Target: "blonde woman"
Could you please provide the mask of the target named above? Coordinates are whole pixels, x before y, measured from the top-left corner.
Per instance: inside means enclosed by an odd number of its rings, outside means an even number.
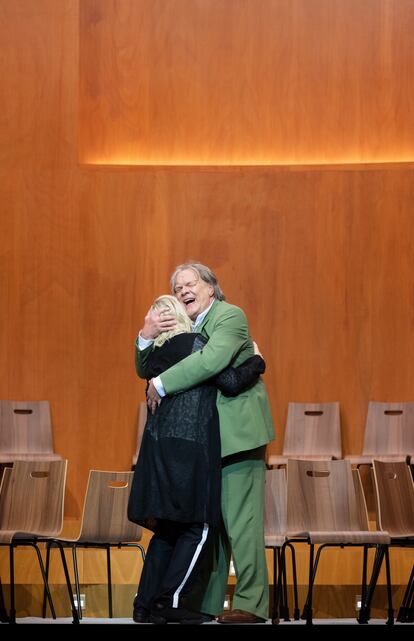
[[[134,606],[134,622],[151,622],[162,624],[171,621],[196,624],[212,618],[189,610],[189,601],[196,582],[200,581],[199,568],[204,555],[208,552],[212,537],[220,526],[221,516],[220,504],[221,460],[218,413],[216,406],[217,386],[227,395],[237,394],[255,382],[264,369],[264,360],[257,356],[238,368],[228,368],[213,381],[208,381],[190,390],[165,397],[153,414],[149,413],[136,466],[128,509],[129,519],[155,532],[149,545]],[[152,312],[175,318],[176,324],[174,328],[157,336],[148,363],[148,379],[153,378],[192,353],[202,350],[207,341],[200,333],[192,333],[192,324],[183,306],[174,296],[164,295],[157,298],[152,305]]]

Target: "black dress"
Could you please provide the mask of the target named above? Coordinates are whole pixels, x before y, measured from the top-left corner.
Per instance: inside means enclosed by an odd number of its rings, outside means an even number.
[[[128,508],[129,519],[151,530],[155,529],[158,519],[186,523],[205,523],[218,528],[220,521],[220,488],[221,478],[219,422],[216,404],[216,386],[207,382],[187,391],[171,396],[165,396],[154,414],[149,413],[136,466]],[[190,354],[203,348],[207,340],[198,333],[183,333],[173,337],[151,353],[148,363],[149,378],[155,377]]]

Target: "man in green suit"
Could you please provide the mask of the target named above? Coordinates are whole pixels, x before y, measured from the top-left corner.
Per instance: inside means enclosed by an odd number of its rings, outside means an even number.
[[[265,554],[263,522],[265,465],[264,454],[266,444],[275,437],[268,399],[263,382],[259,379],[253,387],[235,397],[227,397],[218,392],[217,401],[220,423],[222,466],[222,506],[223,526],[219,538],[216,562],[201,607],[203,612],[216,616],[222,611],[227,585],[230,558],[232,555],[236,574],[236,582],[232,610],[218,617],[219,623],[252,623],[261,622],[268,617],[268,578]],[[147,393],[149,407],[153,409],[160,403],[163,395],[172,395],[189,389],[213,377],[229,365],[237,366],[254,354],[246,316],[241,309],[226,302],[213,271],[199,263],[186,263],[177,267],[171,279],[172,291],[184,306],[193,324],[193,329],[208,338],[208,342],[202,350],[190,355],[151,381]],[[146,378],[145,364],[152,347],[152,342],[159,333],[171,329],[174,321],[168,316],[149,314],[137,340],[136,367],[139,377]]]

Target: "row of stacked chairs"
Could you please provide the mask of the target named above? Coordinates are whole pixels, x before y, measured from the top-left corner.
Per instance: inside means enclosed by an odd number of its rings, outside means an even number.
[[[289,619],[286,579],[285,548],[291,550],[294,599],[294,619],[300,618],[298,602],[294,543],[305,542],[310,548],[308,591],[301,617],[312,623],[313,588],[321,552],[327,546],[363,546],[363,570],[361,590],[361,606],[358,616],[359,623],[368,623],[372,599],[384,557],[386,564],[388,609],[387,623],[394,623],[391,587],[391,578],[388,551],[389,547],[414,547],[414,489],[410,463],[414,461],[414,402],[391,403],[370,401],[368,406],[362,452],[342,457],[340,406],[338,402],[322,403],[289,403],[281,455],[269,455],[267,461],[265,526],[266,546],[273,549],[274,582],[273,621],[278,623],[279,617]],[[376,508],[376,530],[370,529],[366,501],[359,471],[361,465],[371,465]],[[398,622],[414,622],[414,565],[397,617]],[[367,552],[369,547],[375,547],[375,556],[370,580],[367,585]],[[315,557],[315,543],[319,546]]]
[[[309,546],[309,567],[307,596],[302,615],[308,624],[312,623],[313,589],[320,556],[324,548],[333,546],[346,547],[362,546],[363,550],[361,593],[361,606],[358,616],[358,623],[369,623],[372,599],[382,564],[385,557],[388,606],[387,624],[394,624],[389,556],[389,547],[414,548],[414,486],[410,466],[404,461],[388,462],[373,460],[372,467],[376,505],[376,530],[370,529],[365,498],[358,467],[353,469],[349,460],[304,460],[288,459],[286,468],[275,468],[266,470],[265,511],[265,542],[267,547],[273,550],[273,606],[272,621],[277,624],[280,617],[289,620],[285,558],[286,548],[291,550],[294,599],[294,619],[300,619],[298,602],[295,551],[295,544],[304,543]],[[412,571],[397,618],[398,622],[414,622],[414,571]],[[368,582],[368,549],[375,547],[375,556],[370,578]]]
[[[269,467],[285,465],[289,458],[305,458],[318,460],[342,458],[340,407],[338,402],[314,403],[304,403],[290,402],[288,406],[287,418],[281,455],[270,455],[267,460]],[[0,400],[0,464],[27,459],[57,460],[62,457],[54,451],[49,401],[16,401]],[[364,444],[361,454],[354,454],[344,457],[354,464],[370,463],[373,458],[385,461],[395,461],[404,460],[409,462],[414,454],[414,402],[388,403],[390,402],[369,402],[364,434]],[[146,404],[142,401],[139,406],[136,450],[133,456],[132,465],[136,463],[146,419]]]
[[[106,549],[109,617],[113,617],[111,579],[111,548],[133,547],[138,549],[143,562],[145,558],[145,550],[139,542],[142,537],[142,528],[129,521],[127,517],[127,508],[133,475],[133,471],[119,472],[91,470],[84,500],[82,519],[78,536],[71,538],[63,537],[65,488],[66,484],[67,460],[39,460],[34,461],[26,460],[15,461],[12,467],[4,468],[0,489],[0,545],[9,547],[10,585],[10,609],[6,608],[2,586],[0,581],[0,622],[16,623],[14,571],[14,553],[17,547],[31,546],[36,552],[44,584],[43,617],[46,617],[46,603],[48,602],[54,620],[56,615],[48,583],[51,548],[59,548],[74,623],[78,623],[82,616],[77,556],[78,547]],[[75,604],[64,549],[70,547],[72,554],[77,604]],[[38,544],[46,545],[46,564],[45,566]]]
[[[0,420],[2,425],[9,425],[14,440],[4,438],[5,429],[0,430],[0,461],[16,462],[13,468],[6,468],[3,476],[0,509],[0,544],[11,546],[10,567],[12,604],[10,614],[6,614],[0,585],[0,617],[15,621],[12,557],[14,548],[29,540],[27,534],[32,534],[37,542],[46,541],[45,594],[55,617],[53,605],[48,589],[47,578],[51,546],[59,546],[64,564],[63,546],[70,546],[72,551],[78,607],[74,606],[67,569],[64,565],[74,621],[81,619],[80,592],[75,548],[83,545],[105,547],[107,551],[109,613],[112,617],[112,601],[110,571],[110,547],[130,543],[137,544],[142,535],[141,530],[126,520],[126,506],[132,477],[130,472],[111,472],[91,471],[85,498],[81,530],[76,539],[59,539],[63,525],[63,505],[67,462],[53,451],[49,403],[43,401],[30,403],[22,402],[0,401]],[[412,451],[413,403],[372,403],[368,410],[363,457],[350,456],[340,462],[341,446],[339,411],[339,403],[304,404],[290,402],[282,457],[269,456],[266,489],[266,542],[274,549],[274,606],[273,621],[277,622],[280,612],[285,617],[287,604],[284,556],[286,547],[294,551],[293,544],[299,533],[316,531],[314,522],[302,523],[302,529],[293,526],[287,505],[299,505],[297,498],[288,502],[294,466],[301,460],[308,466],[305,477],[316,483],[324,483],[335,475],[330,466],[336,464],[346,482],[343,486],[349,491],[349,477],[353,479],[358,508],[360,532],[369,532],[365,501],[358,470],[352,470],[350,464],[371,463],[374,457],[377,461],[404,465],[386,473],[394,479],[402,477],[402,469],[407,470]],[[387,543],[377,543],[376,563],[380,568],[384,555],[388,560],[388,545],[395,545],[392,540],[404,540],[405,547],[414,535],[414,526],[410,520],[401,531],[382,526],[377,518],[379,531],[386,531]],[[414,580],[412,575],[408,583],[406,599],[408,615],[399,614],[400,620],[408,620],[412,614]],[[136,461],[146,417],[146,404],[141,402],[138,420]],[[46,486],[44,479],[50,478],[59,467],[62,477],[52,486],[59,489],[57,496],[52,489],[39,491],[38,487]],[[303,616],[312,621],[312,580],[310,580]],[[125,487],[123,499],[112,511],[114,496],[120,499],[119,484]],[[40,427],[38,431],[42,436],[34,447],[32,423]],[[368,617],[369,605],[363,598],[360,621]],[[375,582],[375,571],[366,595],[370,600]],[[96,505],[107,505],[110,513],[97,513]],[[45,526],[44,513],[53,506],[51,518]],[[312,562],[312,575],[316,574],[321,547],[316,562]],[[405,513],[412,516],[414,512],[412,504],[405,506]],[[30,488],[21,490],[24,477],[31,483]],[[294,581],[296,619],[298,615],[296,582]],[[98,492],[110,492],[101,500],[97,499]],[[272,513],[278,521],[269,529]],[[36,501],[45,499],[45,511]],[[374,453],[372,443],[379,447],[379,453]],[[318,510],[308,509],[309,514],[316,515]],[[287,471],[276,468],[287,464]],[[145,554],[143,548],[138,544],[143,559]],[[372,544],[365,542],[364,551]],[[354,531],[343,527],[344,532]],[[389,612],[389,621],[394,619]],[[303,508],[299,513],[307,514]],[[37,549],[40,564],[41,556]]]
[[[347,460],[313,461],[289,459],[286,470],[275,468],[266,471],[265,499],[265,544],[273,550],[274,566],[273,606],[272,621],[277,624],[280,618],[289,619],[286,576],[285,550],[290,547],[293,562],[294,618],[299,619],[294,545],[301,543],[310,545],[308,594],[301,618],[312,624],[312,595],[320,554],[325,547],[363,546],[362,603],[358,618],[359,623],[367,623],[370,617],[370,605],[384,557],[386,562],[388,605],[388,624],[394,621],[391,593],[391,580],[388,552],[389,547],[414,547],[414,485],[409,466],[404,462],[390,462],[372,461],[377,509],[377,530],[370,530],[366,505],[358,469],[353,469]],[[48,584],[50,549],[55,545],[60,551],[74,623],[82,617],[76,555],[77,547],[96,547],[107,549],[108,591],[109,616],[112,616],[110,547],[137,547],[144,561],[146,553],[140,544],[142,529],[127,520],[127,506],[133,472],[115,472],[91,471],[85,496],[82,520],[78,537],[62,538],[67,460],[54,461],[16,461],[13,468],[6,468],[0,488],[0,544],[10,548],[10,580],[11,586],[10,609],[7,613],[0,583],[0,621],[16,622],[14,598],[14,551],[17,547],[30,546],[36,550],[52,615],[56,617]],[[414,585],[412,571],[397,621],[413,621]],[[65,546],[72,549],[77,599],[75,607],[64,551]],[[375,557],[370,579],[368,583],[367,550],[375,546]],[[46,568],[38,547],[39,542],[46,544]],[[47,610],[44,601],[43,616]]]
[[[338,402],[316,403],[302,403],[290,402],[288,406],[287,420],[284,435],[282,455],[270,455],[267,462],[270,467],[284,465],[289,458],[322,460],[342,458],[342,447],[340,413],[340,406]],[[370,401],[368,407],[364,432],[364,440],[362,453],[344,456],[354,465],[370,464],[373,458],[384,461],[404,461],[409,462],[414,455],[414,402],[380,402]]]

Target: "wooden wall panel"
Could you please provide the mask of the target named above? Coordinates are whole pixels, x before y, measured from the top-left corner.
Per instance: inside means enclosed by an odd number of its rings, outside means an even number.
[[[414,26],[414,3],[408,0],[248,0],[80,0],[80,161],[109,164],[234,165],[413,160],[414,156],[414,119],[412,79],[414,72],[414,50],[411,43]]]
[[[0,7],[0,34],[1,46],[0,67],[0,99],[1,103],[0,124],[0,164],[13,170],[25,167],[34,172],[40,167],[56,172],[57,168],[74,164],[77,154],[78,45],[78,0],[66,0],[62,2],[52,2],[48,0],[5,0]]]
[[[70,459],[69,474],[79,509],[89,467],[128,467],[134,446],[136,405],[143,391],[133,372],[133,339],[153,296],[168,289],[168,277],[175,264],[191,257],[205,261],[217,271],[229,300],[242,306],[249,315],[253,335],[262,348],[269,364],[266,378],[279,435],[274,448],[279,451],[288,401],[341,401],[345,452],[359,451],[368,400],[412,400],[412,323],[413,189],[412,170],[330,171],[294,172],[260,169],[244,171],[131,172],[88,170],[76,173],[69,191],[67,178],[57,175],[52,178],[40,172],[15,173],[11,187],[4,174],[0,189],[3,203],[1,256],[3,297],[0,365],[4,398],[48,398],[52,403],[56,448]]]
[[[81,446],[70,439],[74,428],[79,423],[78,346],[80,333],[79,300],[80,271],[77,161],[78,1],[74,0],[58,3],[51,0],[17,0],[2,3],[0,11],[0,38],[3,46],[0,61],[0,99],[2,106],[0,121],[0,268],[1,318],[0,341],[0,386],[2,399],[47,399],[51,402],[55,449],[69,458],[69,484],[68,511],[78,512],[76,495],[81,493],[75,482],[76,450]]]
[[[412,358],[413,280],[411,266],[414,249],[413,233],[413,170],[380,170],[294,171],[253,169],[241,171],[221,171],[166,172],[169,182],[169,198],[166,217],[170,224],[172,266],[186,257],[196,257],[210,265],[217,271],[228,299],[244,308],[250,320],[252,333],[262,348],[269,364],[265,378],[270,394],[280,440],[272,446],[279,450],[289,401],[341,401],[344,452],[357,452],[361,447],[368,399],[411,400],[413,393]]]

